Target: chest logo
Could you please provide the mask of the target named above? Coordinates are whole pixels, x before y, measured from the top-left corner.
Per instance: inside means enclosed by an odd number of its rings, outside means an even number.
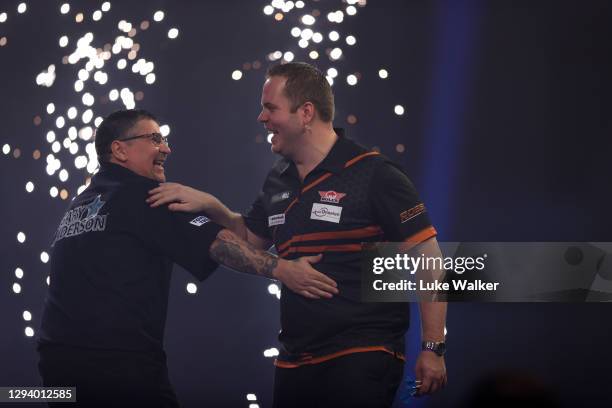
[[[268,226],[270,227],[278,225],[281,225],[285,223],[285,214],[278,214],[268,217]]]
[[[194,225],[198,227],[199,227],[209,222],[211,220],[205,216],[199,216],[190,221],[190,224]]]
[[[324,221],[336,223],[340,222],[342,207],[318,203],[314,203],[312,208],[311,215],[311,219]]]
[[[332,190],[333,191],[319,191],[319,194],[321,198],[321,202],[325,202],[338,204],[342,198],[346,196],[348,194],[344,193],[339,193]]]
[[[271,197],[271,203],[273,204],[278,202],[283,201],[287,199],[291,196],[291,192],[290,191],[286,191],[281,193],[276,194]]]

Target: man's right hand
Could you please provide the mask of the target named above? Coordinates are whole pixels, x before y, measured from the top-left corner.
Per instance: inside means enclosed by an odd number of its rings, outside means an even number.
[[[337,283],[325,275],[315,270],[311,264],[321,261],[322,255],[304,257],[291,261],[282,259],[266,251],[258,249],[248,242],[244,240],[227,228],[219,232],[215,240],[210,246],[209,251],[212,259],[221,264],[240,272],[259,275],[272,279],[277,279],[294,292],[311,299],[329,298],[338,293]]]
[[[314,256],[307,256],[292,260],[279,259],[277,267],[273,270],[273,276],[294,292],[311,299],[330,298],[339,293],[336,282],[327,276],[314,269],[312,265],[318,262],[322,259],[322,254]]]
[[[161,183],[160,186],[149,191],[149,197],[146,201],[152,207],[157,207],[168,203],[168,208],[173,211],[193,212],[193,213],[210,211],[216,208],[221,204],[217,198],[210,194],[193,188],[176,183]]]

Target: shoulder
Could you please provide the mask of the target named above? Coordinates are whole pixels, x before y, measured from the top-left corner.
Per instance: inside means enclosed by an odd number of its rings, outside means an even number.
[[[367,167],[374,171],[375,176],[379,174],[384,175],[390,173],[396,173],[405,174],[403,168],[398,164],[394,162],[386,156],[379,152],[365,147],[353,141],[354,145],[351,155],[352,158],[346,163],[346,167],[352,167],[357,164],[360,165],[355,167]]]
[[[107,205],[112,211],[115,216],[126,217],[138,216],[139,217],[147,217],[166,212],[165,206],[153,208],[145,201],[149,195],[148,191],[160,185],[156,181],[143,178],[132,178],[134,179],[124,180],[107,190],[106,199],[108,201]]]
[[[159,182],[152,180],[144,178],[134,178],[121,183],[116,190],[116,194],[117,198],[126,199],[134,199],[139,198],[146,199],[150,190],[155,188],[159,186]]]
[[[407,173],[401,165],[384,155],[380,154],[377,158],[377,169],[379,173],[400,175],[407,176]]]
[[[371,181],[371,188],[378,191],[382,190],[402,188],[407,188],[414,191],[414,186],[405,169],[399,164],[385,156],[381,154],[372,158],[372,164],[374,168]]]

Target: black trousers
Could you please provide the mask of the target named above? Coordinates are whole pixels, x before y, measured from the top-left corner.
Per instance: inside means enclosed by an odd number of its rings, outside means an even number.
[[[380,408],[390,407],[394,400],[395,394],[403,376],[404,362],[389,353],[374,351],[355,353],[332,359],[322,363],[302,366],[295,368],[276,368],[274,387],[274,408],[325,408],[329,407]]]
[[[40,345],[39,350],[39,370],[45,386],[75,386],[77,402],[69,404],[63,403],[49,403],[50,407],[135,407],[176,408],[180,406],[169,380],[164,352],[154,355],[145,353],[89,349],[56,345]]]

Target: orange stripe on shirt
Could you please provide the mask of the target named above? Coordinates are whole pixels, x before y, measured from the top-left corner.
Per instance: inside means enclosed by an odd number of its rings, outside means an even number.
[[[282,258],[292,253],[317,253],[337,251],[338,252],[357,252],[362,250],[362,244],[342,244],[340,245],[333,245],[311,246],[303,246],[291,247],[278,255]]]
[[[288,206],[285,210],[284,213],[285,214],[289,211],[292,206],[298,202],[298,200],[296,197]]]
[[[328,172],[317,179],[303,188],[301,191],[302,194],[310,189],[314,187],[333,175],[334,174]],[[357,156],[345,163],[345,168],[349,167],[360,160],[366,157],[371,156],[378,155],[381,153],[375,152],[369,152]],[[289,205],[284,212],[285,216],[291,208],[298,202],[298,198],[295,198]],[[273,236],[275,235],[278,228],[278,226],[276,226],[273,231]]]
[[[375,152],[368,152],[355,157],[347,162],[346,163],[344,167],[346,168],[361,160],[366,157],[370,156],[381,155],[379,154],[381,153],[373,151]]]
[[[275,361],[275,366],[281,368],[296,368],[305,365],[316,364],[331,360],[332,359],[355,353],[367,352],[382,351],[394,355],[399,359],[405,361],[405,357],[403,354],[394,352],[383,346],[370,346],[366,347],[358,347],[346,349],[335,353],[318,357],[308,359],[296,362],[291,362],[281,361],[277,359]]]
[[[296,235],[284,243],[277,246],[277,250],[282,252],[290,245],[295,242],[318,240],[335,239],[365,238],[382,234],[382,229],[378,226],[375,225],[362,228],[350,230],[313,233],[300,235]]]
[[[403,241],[404,243],[399,247],[403,250],[406,251],[427,240],[437,235],[437,232],[433,226],[430,226],[413,235]]]
[[[302,189],[302,193],[306,192],[307,191],[315,186],[319,184],[328,178],[332,176],[332,173],[326,173],[311,183],[306,186]]]
[[[370,156],[378,155],[381,153],[375,152],[368,152],[357,156],[345,163],[344,167],[346,168],[351,166],[364,158]],[[306,186],[302,189],[302,193],[307,191],[333,175],[332,173],[326,173],[311,183]]]
[[[322,182],[334,174],[328,172],[321,176],[317,179],[306,186],[300,191],[304,193]],[[345,163],[344,167],[346,168],[352,166],[352,165],[366,157],[377,155],[381,154],[377,152],[368,152],[357,156]],[[285,211],[285,215],[289,209],[295,202],[292,202]]]

